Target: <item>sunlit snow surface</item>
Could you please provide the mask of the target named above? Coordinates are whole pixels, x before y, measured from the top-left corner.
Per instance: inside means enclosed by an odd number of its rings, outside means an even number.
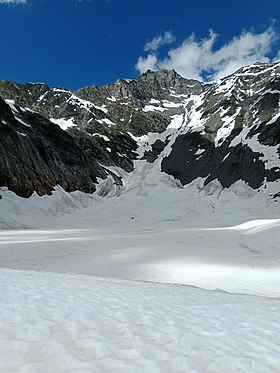
[[[278,191],[278,186],[266,184],[266,193],[257,193],[241,182],[224,191],[216,181],[202,189],[203,180],[199,180],[182,189],[176,181],[163,174],[159,175],[154,166],[139,162],[134,173],[126,176],[123,193],[119,197],[101,198],[76,192],[69,194],[58,188],[51,197],[20,199],[2,187],[0,203],[0,285],[1,289],[0,310],[0,372],[9,372],[80,372],[279,372],[280,362],[280,261],[279,202],[275,202],[270,196]],[[97,189],[110,185],[105,183]]]
[[[2,269],[0,273],[1,301],[0,338],[0,372],[44,373],[75,372],[83,373],[108,372],[254,372],[278,372],[280,351],[279,300],[251,296],[233,295],[220,292],[213,292],[184,286],[156,284],[140,282],[114,280],[84,276],[15,271]]]

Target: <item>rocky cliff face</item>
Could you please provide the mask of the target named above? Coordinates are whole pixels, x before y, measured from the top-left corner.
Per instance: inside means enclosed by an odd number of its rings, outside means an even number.
[[[13,109],[0,98],[0,186],[7,186],[17,194],[24,197],[29,197],[35,190],[40,195],[51,193],[54,186],[61,185],[65,190],[70,191],[78,189],[91,193],[95,190],[96,176],[105,176],[103,171],[96,161],[88,158],[86,154],[70,135],[51,122],[41,115],[33,112],[26,111],[17,106],[12,105]]]
[[[197,81],[185,79],[174,71],[147,72],[135,80],[119,80],[115,83],[100,87],[92,86],[74,92],[63,88],[51,88],[44,84],[18,84],[6,81],[0,81],[0,185],[8,187],[21,196],[28,196],[36,190],[40,195],[51,192],[54,186],[59,185],[68,191],[79,190],[92,193],[99,179],[110,178],[116,186],[121,186],[124,175],[133,171],[135,160],[141,159],[146,162],[156,162],[164,172],[173,176],[185,185],[199,177],[203,178],[205,185],[216,179],[225,188],[242,179],[255,190],[268,182],[276,182],[280,177],[279,159],[280,119],[279,99],[280,91],[280,64],[257,64],[239,69],[235,74],[211,84],[203,84]]]
[[[280,175],[279,162],[279,102],[280,65],[255,64],[255,65],[241,69],[231,76],[215,83],[205,91],[201,97],[201,104],[186,124],[184,133],[179,135],[173,145],[171,154],[162,161],[162,170],[179,178],[184,185],[199,176],[205,178],[205,185],[216,178],[224,187],[228,187],[238,180],[243,180],[253,188],[257,189],[265,182],[278,180]],[[180,163],[178,158],[183,159]]]

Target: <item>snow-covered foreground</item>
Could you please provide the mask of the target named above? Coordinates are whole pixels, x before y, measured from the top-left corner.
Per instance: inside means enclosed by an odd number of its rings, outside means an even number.
[[[219,289],[234,293],[241,293],[274,297],[280,297],[280,254],[279,245],[280,239],[279,220],[269,220],[261,225],[259,221],[247,225],[251,228],[237,227],[213,229],[190,229],[161,227],[146,229],[135,226],[117,229],[102,227],[91,229],[13,230],[0,232],[0,266],[9,268],[58,272],[64,272],[122,279],[193,285],[206,289]]]
[[[201,189],[201,180],[183,189],[173,180],[165,175],[160,176],[143,162],[125,181],[125,187],[121,192],[109,179],[100,185],[99,191],[113,197],[100,198],[97,194],[91,196],[76,192],[69,194],[58,188],[54,195],[41,198],[35,195],[25,200],[2,188],[0,192],[0,256],[0,372],[17,372],[80,372],[96,373],[111,372],[280,372],[280,328],[278,323],[280,312],[280,235],[279,202],[271,197],[278,191],[278,185],[266,185],[266,193],[258,193],[240,182],[225,191],[215,182]]]
[[[7,373],[11,372],[42,373],[77,372],[81,373],[126,372],[177,372],[279,372],[280,362],[280,328],[279,324],[280,300],[254,296],[228,294],[223,292],[205,290],[179,285],[154,284],[150,283],[107,279],[74,275],[29,272],[1,269],[0,274],[1,297],[0,302],[0,371]]]

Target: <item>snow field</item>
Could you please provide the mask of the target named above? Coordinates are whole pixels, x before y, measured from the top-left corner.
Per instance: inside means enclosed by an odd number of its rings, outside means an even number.
[[[17,269],[53,272],[64,272],[128,280],[135,280],[192,285],[211,290],[219,289],[234,293],[241,293],[274,297],[280,297],[280,254],[278,244],[280,240],[279,225],[275,227],[275,220],[262,226],[255,223],[261,231],[250,233],[253,228],[253,223],[247,225],[251,228],[241,230],[240,227],[213,229],[187,229],[163,226],[151,229],[133,225],[133,219],[125,228],[120,225],[115,228],[98,227],[91,229],[11,230],[0,233],[0,266]]]
[[[167,372],[235,372],[280,372],[279,302],[280,296],[279,204],[270,197],[278,191],[278,185],[267,183],[265,193],[257,193],[240,181],[225,191],[216,181],[202,188],[203,180],[198,180],[183,189],[175,180],[159,172],[157,164],[151,166],[139,161],[133,174],[126,176],[121,196],[112,198],[99,198],[97,193],[92,196],[77,192],[67,194],[59,187],[53,195],[40,198],[34,194],[30,199],[20,199],[4,188],[0,189],[0,262],[0,373],[40,373]],[[191,285],[216,291],[205,290],[183,285]]]
[[[227,294],[223,292],[213,292],[185,286],[114,280],[63,274],[41,273],[0,269],[1,298],[0,303],[1,318],[0,323],[0,371],[7,373],[32,373],[65,372],[69,373],[138,372],[256,372],[262,373],[279,371],[280,361],[280,333],[279,318],[280,304],[278,299],[271,299],[252,296]]]

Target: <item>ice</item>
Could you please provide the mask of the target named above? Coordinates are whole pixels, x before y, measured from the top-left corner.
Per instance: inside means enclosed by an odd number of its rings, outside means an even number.
[[[234,128],[235,124],[235,120],[237,116],[240,112],[241,108],[239,107],[233,116],[226,115],[225,116],[223,112],[220,113],[221,120],[225,123],[222,126],[217,132],[215,139],[215,146],[218,146],[222,144],[222,142],[224,142],[230,134]]]
[[[107,100],[114,102],[118,101],[117,100],[117,98],[113,96],[111,97],[107,97]]]
[[[200,117],[202,116],[202,112],[203,111],[199,110],[200,107],[203,103],[203,95],[199,96],[193,95],[191,95],[189,99],[186,100],[185,104],[185,108],[187,108],[189,102],[193,102],[193,104],[190,111],[186,111],[185,119],[184,117],[186,131],[199,131],[204,129],[204,120]]]
[[[170,102],[166,100],[164,100],[163,103],[164,107],[167,108],[177,108],[182,107],[182,103],[178,103]]]
[[[266,169],[272,168],[273,167],[278,167],[279,165],[278,145],[272,146],[267,146],[260,143],[258,139],[259,134],[258,133],[255,135],[251,137],[247,136],[251,129],[250,127],[246,126],[245,126],[239,135],[234,138],[231,142],[231,146],[235,146],[240,142],[245,145],[246,143],[254,152],[259,153],[264,155],[266,161],[265,162]],[[273,121],[278,119],[274,117],[271,119],[273,120]]]
[[[280,113],[277,113],[268,123],[267,121],[267,125],[273,124],[274,123],[279,119],[280,115]]]
[[[95,195],[89,197],[81,193],[68,194],[59,189],[51,196],[45,196],[42,200],[35,195],[28,200],[23,200],[6,191],[2,191],[0,224],[4,227],[25,228],[43,228],[48,230],[12,230],[0,232],[0,265],[18,269],[39,270],[76,273],[96,276],[169,283],[179,283],[211,289],[217,288],[235,293],[242,293],[267,296],[280,296],[280,262],[278,220],[264,220],[279,218],[277,204],[264,193],[260,194],[244,184],[238,182],[230,188],[223,190],[219,183],[211,183],[205,187],[201,187],[199,180],[184,188],[170,176],[160,173],[160,163],[149,164],[144,161],[135,161],[135,170],[131,175],[116,167],[106,167],[123,179],[123,186],[118,189],[114,182],[101,182],[97,189],[113,196],[117,194],[118,198],[101,198]],[[266,191],[271,195],[277,191],[277,186],[267,184]],[[241,224],[251,224],[250,229],[235,229]]]
[[[267,229],[271,229],[272,227],[276,227],[280,225],[280,219],[262,219],[260,220],[254,220],[250,221],[234,226],[222,229],[232,229],[243,230],[254,231],[254,232]]]
[[[218,80],[216,84],[215,94],[223,93],[227,93],[231,91],[234,86],[235,82],[236,82],[236,78],[231,78],[233,79],[227,78],[229,79]]]
[[[39,97],[38,102],[40,102],[45,98],[46,94],[45,92],[44,94],[43,94]]]
[[[98,123],[102,124],[106,123],[105,124],[111,125],[115,125],[115,123],[110,120],[111,119],[105,118],[103,119],[97,120]]]
[[[179,128],[181,127],[183,123],[184,115],[182,114],[178,115],[174,115],[171,117],[172,119],[169,125],[168,124],[168,129],[171,128]]]
[[[6,99],[5,101],[11,108],[14,112],[18,112],[17,108],[15,106],[15,101],[10,99]]]
[[[91,114],[96,115],[91,111],[93,107],[94,108],[102,111],[107,114],[108,110],[105,105],[100,106],[96,105],[90,101],[85,100],[77,96],[73,93],[70,91],[64,89],[56,88],[52,88],[52,91],[56,93],[56,95],[59,95],[61,93],[66,93],[68,97],[66,101],[68,103],[75,106],[78,106],[87,110],[91,113]]]
[[[154,111],[158,111],[162,112],[166,110],[167,109],[159,106],[147,105],[143,108],[144,113],[145,112]]]
[[[31,198],[23,199],[4,188],[0,188],[0,275],[0,371],[5,373],[26,372],[30,373],[63,372],[148,372],[278,372],[280,364],[280,328],[279,324],[280,304],[280,233],[279,204],[271,196],[279,190],[277,183],[266,183],[259,194],[241,181],[224,190],[216,180],[204,187],[202,178],[183,188],[178,181],[160,171],[160,157],[153,164],[140,160],[134,162],[135,171],[129,174],[114,165],[106,168],[122,178],[123,186],[117,185],[112,176],[98,182],[97,193],[90,195],[79,192],[67,193],[58,186],[52,196],[40,197],[34,193]],[[169,130],[162,134],[150,134],[141,138],[143,149],[156,139],[167,135]]]
[[[98,133],[95,133],[90,136],[97,136],[104,139],[104,141],[108,142],[112,141],[106,136]]]
[[[16,116],[15,115],[15,119],[22,124],[27,127],[32,127],[30,125],[26,123],[22,120]]]
[[[61,129],[66,130],[71,127],[76,126],[75,122],[74,124],[74,119],[73,117],[69,119],[61,118],[57,119],[53,118],[50,118],[51,121],[59,126]]]
[[[28,135],[27,134],[20,132],[16,131],[19,135],[24,137]]]

